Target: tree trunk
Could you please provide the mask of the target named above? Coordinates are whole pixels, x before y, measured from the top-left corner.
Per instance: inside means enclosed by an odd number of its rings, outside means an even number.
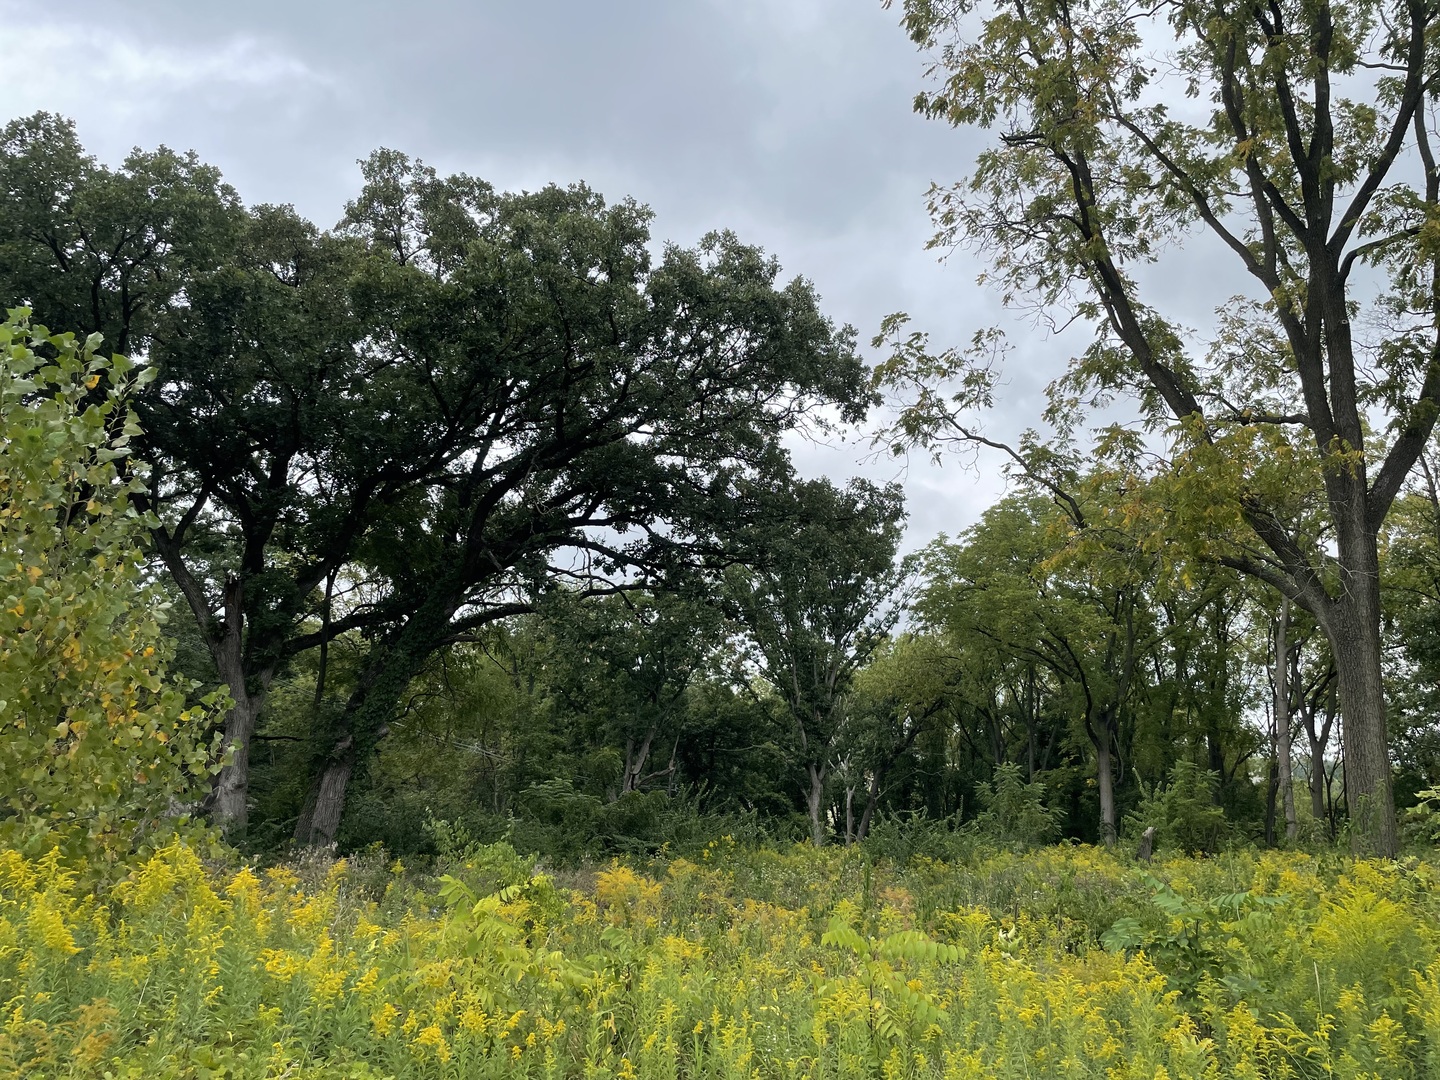
[[[825,844],[827,837],[823,811],[823,795],[827,769],[822,765],[818,766],[813,763],[807,763],[809,786],[807,801],[812,833],[811,839],[815,847],[821,847]]]
[[[225,717],[221,753],[229,756],[216,778],[209,801],[209,812],[227,840],[233,843],[244,839],[248,825],[248,771],[250,746],[274,671],[273,667],[248,674],[245,652],[244,588],[241,579],[231,575],[226,581],[223,599],[225,616],[221,623],[208,622],[202,627],[219,678],[226,686],[234,704]]]
[[[229,758],[220,770],[204,806],[230,843],[244,838],[248,824],[248,772],[250,744],[275,671],[273,664],[247,674],[245,596],[244,579],[231,573],[224,580],[219,617],[211,611],[205,590],[181,558],[179,543],[159,528],[151,532],[152,540],[172,578],[186,600],[221,681],[234,704],[224,719],[221,755]]]
[[[235,844],[244,838],[248,824],[248,770],[250,746],[265,694],[249,695],[244,692],[243,681],[238,681],[239,689],[231,689],[231,696],[235,703],[225,718],[221,753],[230,757],[217,776],[210,803],[211,815],[227,841]]]
[[[1293,842],[1299,833],[1293,789],[1289,671],[1290,651],[1288,636],[1291,606],[1287,597],[1282,602],[1275,635],[1275,710],[1276,756],[1281,800],[1284,814],[1286,840]]]
[[[868,787],[866,803],[856,830],[856,841],[863,841],[867,835],[878,803],[880,788],[884,773],[878,769],[872,772]]]
[[[1309,783],[1312,816],[1317,822],[1325,820],[1327,814],[1325,793],[1326,785],[1325,742],[1312,738],[1310,742],[1311,772]]]
[[[1327,803],[1328,781],[1325,756],[1328,746],[1336,712],[1333,670],[1331,674],[1309,693],[1302,703],[1301,719],[1307,738],[1310,760],[1309,788],[1312,816],[1316,822],[1326,821],[1328,817]],[[1317,719],[1323,707],[1324,713],[1323,723]]]
[[[295,829],[294,839],[298,845],[324,847],[335,841],[343,812],[348,785],[357,770],[363,767],[376,746],[388,735],[388,724],[413,679],[450,634],[449,623],[458,605],[457,590],[438,582],[431,600],[421,605],[392,636],[375,645],[367,657],[360,680],[348,700],[334,736],[335,742],[315,779]]]
[[[1352,848],[1358,854],[1393,858],[1398,852],[1398,831],[1394,805],[1383,682],[1378,580],[1378,557],[1368,560],[1372,575],[1349,573],[1345,598],[1335,607],[1329,630],[1337,674],[1340,713],[1343,724],[1342,748],[1347,799],[1350,808]]]
[[[1097,769],[1097,777],[1100,806],[1100,831],[1102,842],[1108,847],[1113,847],[1118,840],[1111,751],[1108,725],[1102,729],[1101,739],[1096,743]]]
[[[346,791],[355,767],[354,739],[348,736],[340,742],[332,756],[325,764],[309,792],[295,832],[295,840],[303,846],[319,848],[329,847],[335,841],[343,814]]]
[[[626,754],[621,794],[638,791],[656,732],[656,727],[652,725],[638,750],[634,747],[634,737],[626,737]]]
[[[1269,766],[1267,776],[1264,827],[1264,842],[1267,847],[1275,846],[1276,839],[1276,807],[1279,784],[1278,751],[1275,741],[1272,737],[1272,747],[1275,751]]]

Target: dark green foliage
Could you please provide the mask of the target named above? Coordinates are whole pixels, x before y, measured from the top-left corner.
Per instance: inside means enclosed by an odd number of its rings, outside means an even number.
[[[1045,803],[1045,784],[1038,782],[1026,783],[1017,764],[1009,762],[997,766],[992,782],[978,786],[977,797],[984,809],[976,818],[977,828],[987,837],[1004,842],[1016,842],[1024,844],[1038,844],[1053,840],[1058,831],[1053,812]]]
[[[1127,834],[1135,841],[1147,827],[1155,827],[1156,849],[1180,853],[1214,852],[1226,841],[1230,830],[1224,811],[1215,801],[1218,778],[1189,760],[1181,759],[1172,766],[1164,783],[1139,783],[1140,799],[1135,809],[1126,818]]]

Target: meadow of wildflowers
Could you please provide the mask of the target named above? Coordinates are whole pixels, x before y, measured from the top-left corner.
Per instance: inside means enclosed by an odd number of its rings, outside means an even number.
[[[1063,847],[1025,853],[979,852],[961,863],[874,864],[860,850],[751,850],[717,841],[700,855],[548,878],[502,845],[473,847],[436,878],[377,863],[377,856],[261,869],[208,866],[177,841],[98,896],[56,858],[0,857],[0,1075],[41,1078],[620,1077],[845,1077],[1104,1078],[1265,1077],[1427,1078],[1440,1075],[1440,867],[1426,861],[1360,862],[1336,855],[1249,852],[1139,867],[1092,848]]]

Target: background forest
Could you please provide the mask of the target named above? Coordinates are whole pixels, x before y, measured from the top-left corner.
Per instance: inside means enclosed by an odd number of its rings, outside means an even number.
[[[68,122],[42,113],[4,129],[4,289],[45,319],[146,358],[151,381],[134,393],[136,456],[150,471],[136,504],[153,517],[145,570],[167,597],[166,631],[193,700],[223,690],[225,759],[202,809],[242,849],[279,852],[293,843],[434,853],[436,821],[568,860],[699,843],[725,833],[852,843],[877,828],[947,832],[985,822],[1008,838],[1112,842],[1156,824],[1162,847],[1212,851],[1237,843],[1334,842],[1352,816],[1335,645],[1310,611],[1213,551],[1217,541],[1186,520],[1184,477],[1143,469],[1131,444],[998,446],[985,462],[1009,470],[1012,491],[964,533],[902,558],[903,497],[898,487],[797,477],[783,440],[856,424],[884,392],[910,389],[924,346],[892,326],[896,355],[869,375],[850,332],[830,325],[807,286],[728,233],[653,256],[645,208],[575,187],[512,196],[382,149],[362,163],[360,189],[336,229],[321,230],[284,207],[248,207],[194,156],[139,150],[114,171],[86,156]],[[1386,724],[1399,810],[1421,807],[1440,767],[1433,687],[1440,662],[1440,513],[1429,450],[1379,533]],[[954,399],[917,398],[879,438],[935,446],[971,438],[956,416],[973,384]],[[1324,543],[1323,514],[1296,492],[1291,527]],[[1277,456],[1282,483],[1305,466]]]

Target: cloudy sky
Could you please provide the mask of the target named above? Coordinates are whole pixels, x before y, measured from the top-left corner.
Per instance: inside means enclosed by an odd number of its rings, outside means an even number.
[[[689,244],[714,227],[728,227],[779,256],[787,272],[814,280],[833,319],[854,325],[867,342],[886,313],[906,310],[937,344],[964,343],[978,328],[1006,320],[1022,345],[987,430],[1008,438],[1035,420],[1041,389],[1079,342],[1056,342],[1000,312],[997,298],[974,285],[978,265],[963,252],[943,264],[922,248],[930,232],[923,197],[928,184],[962,177],[983,137],[914,117],[909,105],[921,82],[923,62],[880,0],[551,0],[547,3],[444,0],[252,0],[244,5],[202,0],[0,0],[0,16],[12,31],[11,72],[22,56],[25,76],[0,81],[0,112],[8,118],[44,109],[72,116],[89,151],[113,164],[132,146],[190,148],[222,171],[248,202],[288,202],[322,225],[332,225],[359,182],[355,160],[380,145],[401,149],[447,171],[465,171],[512,190],[581,179],[613,199],[629,194],[655,208],[657,237]],[[806,472],[903,479],[910,496],[910,544],[967,526],[1003,487],[994,459],[982,459],[979,469],[876,457],[863,437],[840,444],[796,446],[797,461]]]

